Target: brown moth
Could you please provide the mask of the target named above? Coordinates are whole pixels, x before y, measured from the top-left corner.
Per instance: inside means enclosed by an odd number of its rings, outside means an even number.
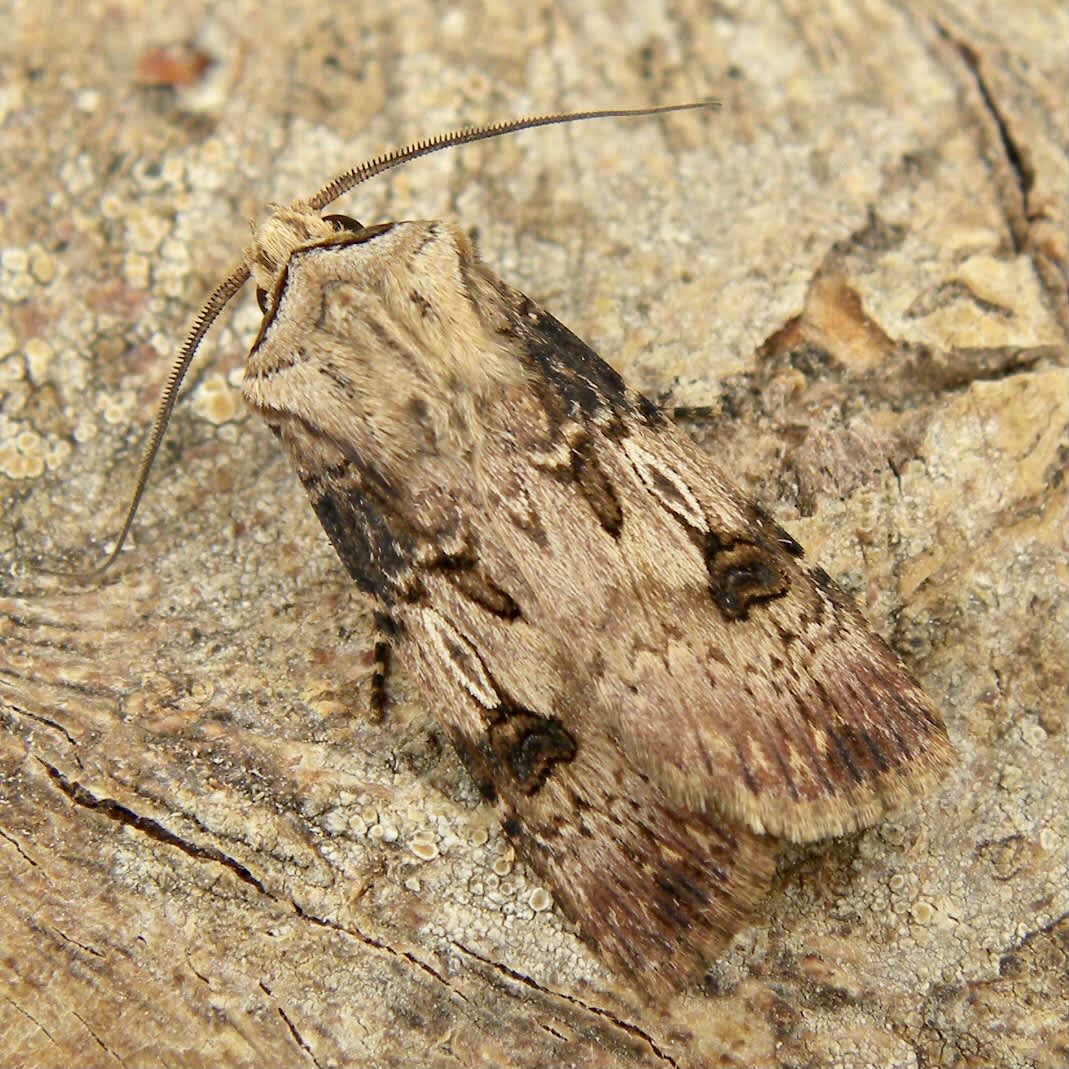
[[[388,621],[387,636],[421,681],[430,706],[523,857],[547,882],[564,911],[613,966],[655,984],[681,985],[699,974],[747,919],[769,883],[779,839],[806,842],[868,826],[947,769],[954,757],[940,715],[903,666],[824,571],[808,562],[799,544],[749,501],[671,421],[547,311],[493,274],[458,227],[437,220],[362,224],[320,209],[360,182],[426,152],[533,126],[610,115],[644,115],[703,104],[538,117],[447,134],[377,158],[337,178],[312,198],[275,210],[199,315],[167,383],[113,561],[130,527],[181,380],[209,324],[250,276],[264,317],[244,370],[243,396],[282,442],[342,563]]]

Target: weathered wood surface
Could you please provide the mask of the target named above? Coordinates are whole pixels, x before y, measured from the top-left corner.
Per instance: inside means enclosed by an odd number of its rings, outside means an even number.
[[[367,4],[107,5],[18,0],[3,16],[0,316],[0,642],[0,1062],[13,1065],[704,1065],[1057,1066],[1066,1061],[1066,445],[1067,25],[1064,4],[988,3],[603,4]],[[345,209],[364,219],[449,216],[478,229],[485,259],[589,340],[635,384],[672,404],[712,406],[693,432],[857,597],[940,703],[962,762],[943,791],[869,833],[786,855],[764,914],[712,968],[708,986],[655,1006],[599,965],[556,911],[530,908],[535,879],[517,864],[399,665],[386,723],[366,719],[370,613],[345,578],[269,434],[241,411],[232,379],[259,318],[250,294],[209,341],[154,477],[130,550],[94,588],[31,575],[19,564],[32,556],[90,565],[115,530],[149,408],[194,308],[235,257],[263,203],[309,192],[333,172],[386,146],[463,122],[544,109],[673,100],[720,95],[721,114],[540,132],[431,159],[365,188]]]

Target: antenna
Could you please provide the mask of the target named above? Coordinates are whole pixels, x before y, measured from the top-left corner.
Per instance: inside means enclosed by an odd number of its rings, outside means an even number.
[[[382,154],[338,175],[304,203],[312,210],[318,211],[363,182],[415,159],[441,150],[537,127],[604,118],[634,118],[687,110],[720,108],[719,101],[708,99],[695,102],[631,109],[605,109],[531,116],[450,131]],[[135,486],[115,545],[101,564],[86,573],[72,573],[84,578],[94,578],[109,568],[117,558],[128,536],[145,491],[148,479],[176,402],[179,389],[205,335],[217,317],[250,277],[249,267],[243,261],[213,291],[197,315],[161,392],[151,429],[140,460]],[[52,571],[51,574],[72,574]]]

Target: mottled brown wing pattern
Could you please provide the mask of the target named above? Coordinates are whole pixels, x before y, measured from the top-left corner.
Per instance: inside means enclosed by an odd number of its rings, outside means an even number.
[[[404,610],[406,653],[434,700],[457,750],[487,799],[496,802],[502,814],[505,832],[550,887],[565,912],[610,963],[628,975],[641,975],[650,986],[677,985],[697,977],[747,919],[766,890],[774,864],[775,842],[719,816],[672,803],[641,766],[622,752],[606,720],[566,699],[550,703],[518,673],[507,681],[494,675],[464,631],[477,635],[482,628],[473,622],[486,611],[475,607],[444,577],[428,585],[429,607]]]
[[[865,827],[947,768],[954,758],[940,715],[907,671],[822,568],[808,565],[798,543],[741,495],[688,438],[620,383],[592,351],[526,298],[502,286],[503,299],[517,309],[518,336],[525,351],[549,350],[569,359],[576,377],[598,386],[588,394],[573,393],[568,416],[582,427],[561,432],[584,443],[574,486],[611,540],[610,556],[597,570],[599,588],[583,592],[590,603],[604,602],[609,591],[645,612],[625,611],[601,622],[606,640],[600,651],[599,707],[633,758],[650,763],[649,774],[676,802],[692,807],[718,809],[758,830],[803,841]],[[567,589],[555,589],[532,576],[531,595],[567,605]],[[550,518],[561,515],[559,505],[546,500],[539,513]],[[604,498],[620,506],[608,525]],[[568,532],[562,530],[556,552],[567,553]],[[519,571],[524,563],[518,558],[498,566]],[[529,498],[545,493],[528,480]],[[560,638],[577,633],[566,621]],[[597,479],[585,472],[596,461]]]
[[[432,707],[487,796],[501,808],[506,830],[583,931],[613,963],[630,970],[653,969],[676,984],[692,975],[746,919],[768,882],[776,835],[805,840],[866,825],[948,764],[952,755],[938,713],[826,574],[809,566],[796,542],[744,499],[689,440],[575,336],[480,264],[464,234],[440,223],[406,223],[338,236],[297,211],[249,253],[250,267],[273,297],[246,370],[245,394],[286,444],[326,531],[355,580],[391,610],[402,654],[414,665]]]

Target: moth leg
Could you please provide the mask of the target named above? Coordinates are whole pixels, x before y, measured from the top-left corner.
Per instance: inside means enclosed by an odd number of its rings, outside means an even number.
[[[374,723],[379,723],[384,719],[388,698],[387,685],[391,664],[392,642],[397,630],[395,622],[388,611],[376,611],[374,615],[374,625],[376,633],[376,639],[373,650],[373,669],[371,679],[369,702],[369,719]]]
[[[711,405],[676,405],[669,410],[673,422],[694,421],[700,422],[714,419],[719,413],[718,409]]]

